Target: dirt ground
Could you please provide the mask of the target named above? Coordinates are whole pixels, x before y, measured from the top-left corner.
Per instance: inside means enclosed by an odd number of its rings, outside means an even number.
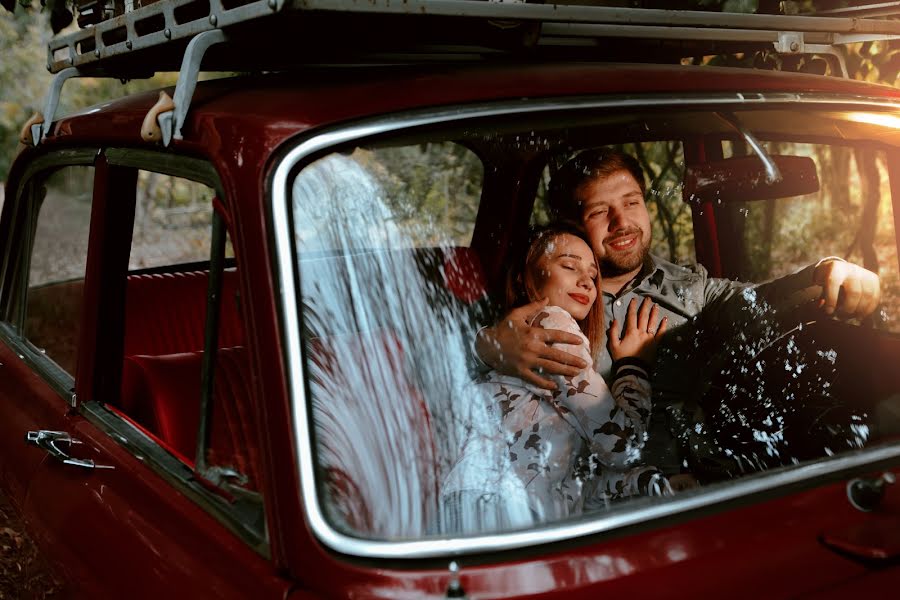
[[[0,496],[0,600],[12,600],[25,599],[32,600],[61,599],[60,587],[39,554],[36,546],[26,532],[21,518],[5,497]]]

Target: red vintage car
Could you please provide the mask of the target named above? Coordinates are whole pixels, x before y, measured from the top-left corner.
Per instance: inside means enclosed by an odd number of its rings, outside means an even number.
[[[436,61],[420,35],[408,38],[413,55],[361,44],[323,68],[322,54],[278,72],[192,83],[186,73],[200,66],[192,45],[171,105],[145,93],[28,126],[8,180],[0,228],[0,481],[60,580],[65,597],[326,598],[824,597],[889,592],[900,584],[900,489],[890,485],[900,464],[900,269],[896,212],[900,206],[900,91],[832,76],[686,65],[609,64],[598,60],[573,61],[564,25],[594,24],[589,42],[661,24],[655,12],[625,12],[618,22],[600,8],[436,2],[437,30],[474,15],[477,26],[504,36],[499,48],[486,51],[466,35]],[[468,508],[476,525],[460,531],[447,524],[445,482],[471,432],[491,418],[490,402],[472,393],[474,332],[496,320],[509,256],[521,249],[530,225],[547,221],[546,186],[562,163],[581,150],[603,146],[629,152],[644,166],[656,255],[674,263],[699,263],[713,276],[758,282],[837,254],[879,272],[882,309],[861,324],[800,311],[773,337],[765,313],[743,313],[707,335],[672,327],[670,340],[695,344],[669,360],[683,384],[681,396],[653,411],[679,443],[662,459],[668,476],[689,472],[698,485],[666,497],[636,497],[565,518],[479,525],[478,505]],[[58,68],[117,76],[171,56],[197,34],[195,2],[165,12],[158,2],[79,33]],[[286,34],[271,18],[226,28],[256,3],[208,7],[202,21],[225,28],[212,64],[243,64],[241,40]],[[824,19],[726,22],[707,16],[725,37],[782,26],[803,43],[802,25]],[[827,407],[803,405],[802,426],[785,427],[782,410],[799,383],[830,401]],[[394,23],[391,3],[371,2],[383,12],[350,21],[349,32]],[[334,31],[334,13],[324,11],[303,30],[320,42]],[[660,29],[633,32],[652,56]],[[540,35],[549,50],[534,42],[510,51],[509,40]],[[836,430],[854,432],[853,444],[833,445]],[[756,447],[752,460],[735,459],[733,447]],[[692,24],[687,12],[662,25]],[[276,19],[306,18],[303,6]],[[569,20],[550,24],[548,9]],[[851,19],[832,18],[837,32]]]

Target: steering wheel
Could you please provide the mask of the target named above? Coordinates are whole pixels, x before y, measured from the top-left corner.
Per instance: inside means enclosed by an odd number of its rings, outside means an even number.
[[[843,370],[845,354],[861,350],[841,339],[837,327],[867,332],[872,330],[829,321],[803,321],[786,332],[745,348],[727,346],[718,353],[728,360],[711,361],[709,385],[699,401],[705,417],[706,434],[710,439],[708,455],[692,455],[693,468],[704,471],[706,481],[815,459],[861,447],[868,441],[868,414],[865,408],[850,402]]]

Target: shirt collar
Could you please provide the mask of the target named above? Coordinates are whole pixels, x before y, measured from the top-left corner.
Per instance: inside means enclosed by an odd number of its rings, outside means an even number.
[[[651,286],[658,290],[661,288],[665,278],[665,271],[664,266],[658,259],[653,256],[648,254],[639,273],[626,285],[618,295],[621,296],[645,285]],[[604,292],[606,295],[613,296],[615,295]]]

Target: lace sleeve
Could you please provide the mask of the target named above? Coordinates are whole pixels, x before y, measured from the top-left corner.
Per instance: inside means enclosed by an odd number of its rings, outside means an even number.
[[[574,318],[562,308],[554,306],[547,306],[533,321],[533,325],[548,329],[561,330],[578,336],[582,339],[582,343],[577,345],[556,343],[554,347],[579,357],[588,363],[586,370],[593,370],[593,363],[587,339],[584,335]]]
[[[622,469],[639,461],[648,433],[651,411],[651,387],[649,382],[648,365],[639,359],[633,358],[624,358],[615,362],[612,369],[613,377],[610,387],[613,403],[606,422],[594,431],[594,441],[598,447],[595,451],[602,464]]]

